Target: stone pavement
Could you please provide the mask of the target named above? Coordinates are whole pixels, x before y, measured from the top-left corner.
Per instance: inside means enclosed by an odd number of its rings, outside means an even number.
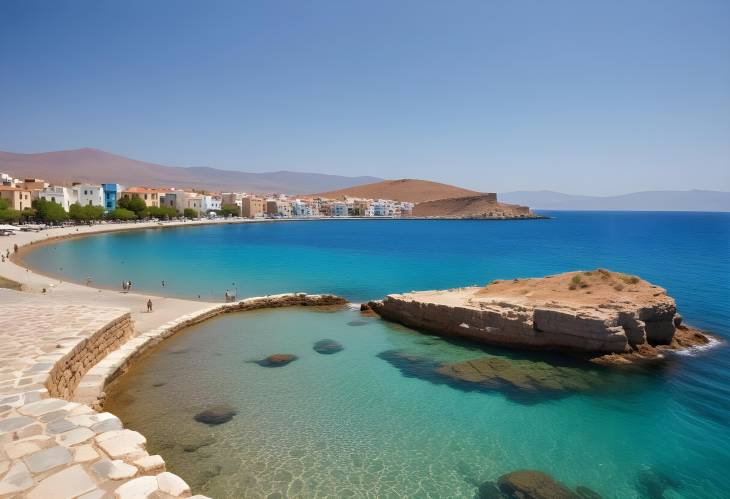
[[[182,479],[166,471],[164,460],[159,456],[149,456],[145,449],[145,436],[124,428],[120,420],[110,413],[98,413],[89,406],[50,396],[54,394],[70,397],[86,371],[128,339],[133,333],[128,309],[74,304],[66,305],[50,302],[44,298],[0,289],[0,498],[25,497],[34,499],[99,498],[190,497],[191,490]]]

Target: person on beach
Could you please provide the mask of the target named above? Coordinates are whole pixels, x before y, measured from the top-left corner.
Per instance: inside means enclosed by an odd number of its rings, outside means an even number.
[[[14,253],[17,253],[18,251],[18,245],[16,244],[14,244]]]
[[[152,303],[151,299],[148,299],[147,306],[147,311],[148,313],[152,312]]]

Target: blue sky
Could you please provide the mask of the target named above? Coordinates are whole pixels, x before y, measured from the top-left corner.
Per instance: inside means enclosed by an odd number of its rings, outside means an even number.
[[[730,189],[730,2],[697,0],[455,1],[207,1],[3,0],[0,4],[0,151],[29,152],[94,147],[139,159],[178,166],[202,165],[252,171],[292,170],[344,174],[426,178],[489,191],[548,189],[587,194],[613,194],[646,189]]]

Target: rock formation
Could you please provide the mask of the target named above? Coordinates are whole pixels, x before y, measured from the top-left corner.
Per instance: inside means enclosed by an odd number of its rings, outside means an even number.
[[[441,291],[429,291],[387,296],[383,301],[369,302],[370,307],[384,318],[441,335],[457,336],[492,345],[521,348],[587,352],[593,354],[623,354],[638,352],[647,356],[656,355],[658,345],[680,348],[693,344],[707,342],[707,338],[697,331],[681,326],[678,330],[677,310],[674,300],[661,288],[634,276],[599,269],[586,272],[573,272],[542,278],[518,279],[506,281],[495,281],[484,287],[472,287]]]
[[[585,486],[578,487],[575,492],[563,484],[555,480],[551,476],[537,470],[519,470],[501,476],[496,482],[485,482],[481,484],[476,495],[477,499],[600,499],[600,495]]]
[[[225,404],[217,405],[196,414],[193,418],[198,422],[212,426],[219,425],[228,422],[237,414],[237,410],[233,407]]]
[[[339,352],[343,350],[343,346],[339,343],[334,340],[328,339],[318,340],[314,345],[313,348],[317,353],[324,354],[333,354]]]
[[[273,354],[256,362],[261,366],[266,367],[282,367],[292,362],[298,358],[296,355],[288,354]]]

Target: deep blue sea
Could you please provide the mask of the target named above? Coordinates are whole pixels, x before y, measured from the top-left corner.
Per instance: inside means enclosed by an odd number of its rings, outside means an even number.
[[[209,321],[169,340],[121,379],[109,402],[111,410],[148,436],[151,446],[200,491],[217,497],[264,496],[269,494],[392,497],[473,497],[477,484],[518,468],[541,469],[572,487],[586,485],[606,497],[730,497],[730,349],[725,345],[671,358],[663,368],[640,373],[597,373],[579,366],[571,373],[601,377],[601,387],[558,397],[524,397],[502,390],[472,391],[438,382],[420,370],[398,363],[389,352],[403,352],[440,362],[494,355],[516,363],[517,368],[565,369],[559,360],[450,343],[372,318],[358,326],[359,313],[347,310],[325,313],[303,310],[282,310],[230,315]],[[730,214],[698,213],[554,212],[548,220],[514,221],[325,221],[221,225],[107,234],[44,246],[26,256],[29,265],[77,281],[90,276],[96,284],[115,287],[131,278],[137,291],[220,300],[227,289],[242,297],[292,291],[338,293],[357,303],[395,292],[453,287],[599,267],[638,275],[669,290],[687,322],[730,340]],[[207,404],[224,401],[238,407],[239,413],[231,422],[212,429],[193,421],[192,415]],[[297,354],[300,359],[282,369],[267,369],[246,361],[277,352]],[[329,337],[346,345],[343,352],[325,357],[310,350],[313,341]],[[178,447],[180,427],[188,435],[211,439],[206,446]]]

